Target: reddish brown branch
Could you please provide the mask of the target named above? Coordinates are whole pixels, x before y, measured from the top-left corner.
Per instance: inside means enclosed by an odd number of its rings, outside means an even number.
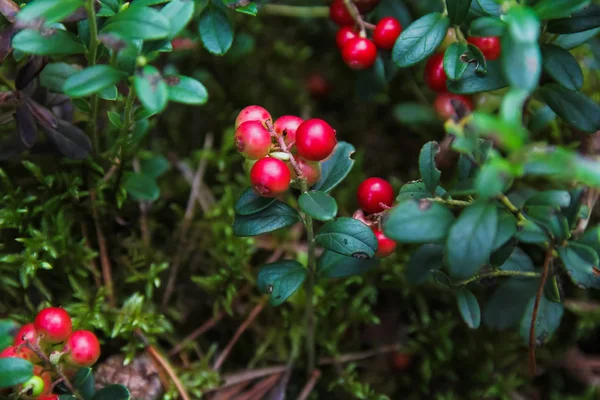
[[[294,170],[299,179],[304,179],[303,173],[293,155],[290,150],[285,142],[285,139],[283,135],[279,135],[275,132],[274,127],[270,120],[267,120],[265,124],[272,138],[276,140],[279,146],[280,150],[288,155],[290,164]]]
[[[314,370],[311,375],[310,379],[309,380],[306,384],[298,397],[298,400],[307,400],[315,386],[321,375],[321,372],[318,370]]]
[[[530,328],[529,343],[529,351],[528,355],[529,363],[529,371],[532,376],[535,376],[537,367],[536,362],[535,347],[536,349],[536,340],[535,329],[539,307],[539,305],[547,278],[549,273],[550,265],[554,248],[553,244],[551,243],[546,251],[541,280],[536,296],[532,314],[532,319]]]
[[[104,285],[106,288],[106,292],[110,307],[114,307],[116,303],[114,293],[114,287],[112,277],[112,269],[110,259],[108,253],[108,249],[105,237],[101,228],[99,214],[97,208],[97,196],[96,191],[93,187],[90,191],[90,196],[92,211],[97,237],[99,254],[100,254],[100,261]]]

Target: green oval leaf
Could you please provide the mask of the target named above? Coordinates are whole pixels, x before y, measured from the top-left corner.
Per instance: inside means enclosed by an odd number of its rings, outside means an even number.
[[[355,150],[354,146],[349,143],[341,141],[337,144],[332,155],[327,159],[321,163],[321,177],[313,187],[313,189],[328,193],[344,180],[351,170],[355,162],[351,157]]]
[[[92,400],[129,400],[131,397],[129,390],[125,386],[118,384],[112,384],[106,386],[97,392],[94,396]]]
[[[421,177],[426,188],[429,192],[433,194],[438,186],[441,175],[441,171],[436,167],[435,156],[439,153],[440,149],[438,142],[430,141],[423,146],[419,156],[419,169]]]
[[[477,329],[480,325],[481,319],[481,313],[479,305],[477,300],[473,293],[467,289],[462,289],[456,292],[457,302],[458,308],[462,318],[469,328],[473,329]]]
[[[434,271],[440,270],[443,266],[444,245],[436,244],[424,244],[415,251],[412,255],[406,269],[406,278],[409,283],[416,285],[424,283]]]
[[[230,21],[225,13],[220,9],[214,6],[209,6],[205,8],[200,17],[199,24],[199,29],[200,37],[206,49],[211,53],[217,55],[224,55],[229,49],[233,42],[233,28]]]
[[[354,275],[360,275],[371,269],[375,268],[379,263],[380,259],[376,257],[371,259],[364,259],[346,256],[329,250],[324,250],[317,262],[317,272],[320,276],[328,278],[343,278]]]
[[[446,7],[449,19],[452,25],[460,25],[465,19],[471,6],[472,0],[446,0]]]
[[[125,178],[124,187],[133,198],[140,201],[144,200],[147,201],[153,201],[157,200],[160,194],[160,190],[155,180],[147,175],[139,173],[129,173]]]
[[[178,76],[176,84],[168,86],[168,96],[169,100],[180,103],[192,105],[201,105],[206,103],[208,99],[208,94],[206,89],[202,83],[192,78],[184,76]]]
[[[497,2],[494,0],[476,0],[482,10],[488,14],[493,16],[497,16],[501,15],[502,11],[501,5]]]
[[[107,19],[100,33],[109,33],[117,35],[124,39],[128,39],[151,40],[167,38],[171,33],[171,28],[168,19],[158,11],[148,7],[140,6],[135,6],[122,11]]]
[[[539,279],[511,278],[500,284],[487,302],[483,316],[483,320],[486,326],[492,329],[498,330],[502,330],[516,326],[520,322],[531,299],[536,294],[539,283]]]
[[[164,174],[168,170],[170,165],[168,160],[164,157],[160,155],[156,155],[149,158],[145,158],[140,160],[140,168],[141,172],[148,176],[156,179]]]
[[[565,208],[569,206],[571,202],[571,196],[569,192],[564,190],[550,190],[538,192],[534,194],[526,200],[525,205],[528,206],[552,206],[557,210],[561,208]]]
[[[82,0],[36,0],[28,3],[17,15],[17,21],[24,23],[30,23],[39,20],[43,20],[45,24],[49,24],[60,21],[67,17],[77,10],[79,7],[83,6]]]
[[[544,294],[540,299],[537,316],[535,323],[535,333],[536,345],[542,345],[550,339],[560,324],[564,311],[563,304],[549,301]],[[529,346],[529,340],[530,330],[533,318],[533,311],[535,300],[534,295],[529,302],[520,324],[520,334],[525,345]]]
[[[92,400],[95,392],[95,388],[94,386],[95,382],[94,377],[90,368],[80,368],[72,379],[71,382],[74,387],[85,400]]]
[[[589,133],[593,133],[600,130],[600,106],[595,102],[580,92],[574,92],[556,84],[549,84],[539,88],[539,93],[548,105],[557,115],[570,124],[581,130]]]
[[[476,65],[472,64],[468,64],[467,68],[460,79],[457,81],[447,81],[447,87],[451,92],[459,94],[471,94],[496,90],[507,86],[508,84],[503,74],[500,60],[496,60],[487,62],[487,74],[481,74],[476,71]]]
[[[443,41],[447,32],[449,25],[449,19],[440,13],[430,13],[413,22],[400,36],[396,42],[392,50],[392,60],[400,67],[409,67],[422,61],[429,56],[434,53]]]
[[[542,45],[543,65],[543,70],[558,83],[567,89],[575,91],[580,90],[583,85],[583,73],[579,64],[573,55],[567,50],[555,45]]]
[[[108,65],[96,65],[84,69],[72,75],[65,81],[63,89],[64,93],[72,97],[84,97],[99,92],[116,84],[127,75],[122,72]]]
[[[337,204],[334,198],[323,192],[319,191],[304,192],[298,199],[298,203],[301,209],[308,215],[319,221],[328,221],[334,219],[337,214],[338,208]]]
[[[422,181],[413,181],[407,183],[402,186],[398,195],[396,199],[399,202],[412,199],[417,200],[425,199],[433,196],[426,188],[425,185]],[[437,186],[435,190],[435,196],[440,197],[444,196],[446,192],[441,186]]]
[[[52,91],[57,92],[62,92],[63,90],[64,82],[72,75],[80,71],[78,68],[66,63],[50,63],[43,69],[40,75],[40,82],[42,86],[47,88]]]
[[[590,5],[590,6],[574,14],[569,18],[564,18],[552,20],[547,25],[547,31],[551,33],[567,34],[583,32],[600,27],[600,5]]]
[[[294,224],[301,221],[299,214],[295,209],[284,203],[275,201],[263,210],[249,215],[242,215],[236,214],[233,224],[233,233],[237,236],[255,236],[275,231]]]
[[[530,43],[524,43],[518,42],[508,35],[504,35],[501,40],[502,50],[502,57],[501,57],[504,73],[508,82],[512,87],[531,92],[538,86],[542,70],[542,57],[540,48],[538,42]]]
[[[167,37],[168,41],[172,39],[184,29],[191,19],[194,13],[195,5],[195,1],[185,0],[172,0],[171,2],[164,6],[160,12],[169,22],[170,31]]]
[[[237,214],[242,215],[251,215],[263,210],[272,204],[277,199],[271,198],[261,197],[250,187],[244,191],[237,201],[235,205],[235,210]]]
[[[534,9],[540,19],[546,20],[567,17],[573,13],[578,11],[587,6],[591,3],[591,0],[543,0],[534,6]]]
[[[583,44],[600,33],[600,27],[581,32],[576,33],[566,34],[559,35],[557,39],[552,43],[569,50],[577,47]]]
[[[58,29],[51,34],[47,35],[42,35],[37,31],[25,29],[16,34],[12,40],[12,45],[14,49],[28,54],[43,55],[68,55],[84,53],[85,47],[82,41],[76,36],[71,33]]]
[[[23,383],[33,376],[33,364],[23,359],[14,357],[10,357],[8,358],[0,358],[0,388],[8,388]]]
[[[517,240],[524,243],[537,244],[548,243],[548,235],[544,229],[543,229],[534,222],[532,221],[526,220],[518,222],[518,231],[516,235]]]
[[[404,243],[438,243],[443,241],[446,237],[451,226],[454,221],[454,216],[448,208],[444,205],[426,200],[409,200],[400,203],[390,211],[388,219],[384,223],[384,232],[386,236],[396,241]]]
[[[372,230],[367,225],[360,221],[349,217],[341,217],[333,221],[326,223],[320,230],[316,236],[315,241],[326,249],[348,256],[360,258],[372,258],[378,248],[378,242]]]
[[[493,247],[493,242],[497,231],[498,217],[495,205],[483,203],[476,203],[465,208],[461,213],[459,217],[450,230],[446,244],[450,276],[457,280],[466,279],[478,272],[489,260]]]
[[[483,37],[488,36],[496,36],[498,37],[503,35],[506,29],[506,23],[498,18],[488,17],[474,19],[471,23],[469,32],[471,36],[479,36]]]
[[[497,230],[494,239],[492,247],[492,251],[497,250],[510,240],[517,232],[517,222],[515,216],[507,211],[502,210],[498,210],[498,219]]]
[[[270,295],[269,303],[273,306],[277,306],[281,304],[291,296],[302,284],[306,277],[306,268],[296,261],[290,260],[283,260],[263,266],[258,274],[257,281],[257,285],[260,291]]]
[[[461,42],[455,42],[450,45],[446,51],[444,55],[443,64],[444,71],[446,72],[448,79],[453,80],[459,80],[465,71],[468,65],[468,63],[461,60],[461,56],[467,52],[468,48],[466,44]]]
[[[167,104],[169,94],[167,85],[156,68],[152,66],[145,66],[140,74],[136,74],[134,78],[134,83],[137,95],[141,102],[147,110],[153,113],[158,113],[163,111]]]
[[[581,288],[600,288],[600,271],[598,268],[599,258],[597,253],[593,248],[583,244],[573,242],[569,242],[566,247],[558,247],[558,253],[570,278],[574,284]]]

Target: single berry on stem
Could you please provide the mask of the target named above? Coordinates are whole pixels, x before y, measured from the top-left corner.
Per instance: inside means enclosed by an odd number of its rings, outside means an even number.
[[[237,149],[245,158],[252,159],[259,159],[268,155],[272,145],[271,136],[267,129],[262,125],[260,121],[246,121],[237,127],[235,134],[235,145]]]
[[[70,316],[64,309],[56,307],[50,307],[40,311],[37,315],[34,321],[34,326],[40,340],[45,343],[54,344],[62,342],[68,338],[72,331],[72,322]]]
[[[377,213],[385,210],[384,206],[391,207],[394,200],[394,194],[392,185],[387,181],[381,178],[372,177],[363,181],[359,186],[357,190],[357,198],[360,208],[368,213]]]
[[[297,165],[302,173],[303,177],[306,179],[307,185],[310,189],[320,178],[321,174],[321,166],[319,162],[305,160],[304,158],[298,157],[294,160],[296,160]],[[298,178],[296,173],[290,163],[287,168],[290,170],[291,178],[295,180]]]
[[[296,116],[290,115],[286,115],[278,118],[274,123],[273,128],[276,134],[281,135],[285,134],[285,141],[286,145],[295,142],[297,128],[305,121],[301,118]]]
[[[23,344],[27,341],[36,344],[37,342],[37,334],[33,323],[30,323],[23,325],[15,335],[14,337],[13,344],[16,346]]]
[[[376,253],[377,256],[383,258],[387,257],[394,253],[396,248],[396,242],[393,240],[385,236],[382,230],[376,229],[372,229],[377,239],[378,243],[378,249]]]
[[[287,191],[289,187],[291,176],[289,169],[284,162],[276,158],[267,157],[256,162],[252,167],[250,174],[251,183],[256,193],[263,197],[275,197]]]
[[[487,60],[495,60],[499,58],[501,53],[501,45],[499,37],[493,37],[471,37],[467,38],[467,42],[474,45],[479,48]]]
[[[341,26],[354,24],[354,21],[343,0],[333,0],[330,6],[329,11],[329,17],[332,21]]]
[[[426,64],[424,72],[424,78],[425,82],[430,89],[437,92],[442,92],[447,91],[446,84],[447,76],[443,68],[443,63],[444,53],[436,53],[430,57]]]
[[[45,385],[44,381],[41,377],[34,375],[28,380],[22,384],[18,391],[25,391],[24,395],[35,397],[37,397],[43,394],[45,389]]]
[[[336,35],[336,43],[339,49],[342,50],[344,46],[348,41],[357,37],[358,37],[358,33],[354,30],[353,26],[342,26],[338,31]]]
[[[30,349],[23,347],[18,348],[18,346],[9,346],[0,352],[0,358],[9,358],[13,357],[16,358],[20,358],[32,362],[38,358]]]
[[[253,106],[248,106],[241,110],[236,119],[235,124],[236,129],[245,122],[250,121],[258,121],[266,126],[266,121],[273,119],[270,114],[267,110],[260,106],[252,105]]]
[[[342,57],[345,63],[351,68],[357,70],[367,69],[373,66],[377,57],[377,49],[374,43],[369,39],[361,37],[357,37],[347,41],[342,49]]]
[[[397,39],[400,35],[402,31],[402,27],[399,21],[392,17],[385,17],[380,20],[377,24],[373,33],[373,40],[378,47],[388,50],[392,49]]]
[[[336,131],[324,120],[315,118],[304,121],[298,128],[296,132],[296,147],[299,156],[311,161],[320,161],[328,157],[332,152],[337,144],[336,135]]]
[[[472,101],[469,97],[462,95],[450,93],[439,93],[436,98],[433,105],[436,112],[440,117],[447,120],[451,118],[456,115],[456,110],[452,103],[452,99],[453,100],[460,102],[469,112],[473,110],[473,105]]]
[[[97,361],[100,356],[100,344],[95,334],[89,331],[83,330],[79,330],[73,332],[66,342],[63,351],[66,362],[72,365],[80,367],[90,367]]]

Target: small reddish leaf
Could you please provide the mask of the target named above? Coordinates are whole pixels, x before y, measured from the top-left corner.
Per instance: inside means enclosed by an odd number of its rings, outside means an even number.
[[[38,122],[42,127],[46,127],[57,128],[57,119],[52,112],[32,99],[28,98],[24,100],[27,107],[33,115],[33,116]]]
[[[47,63],[47,59],[44,57],[35,56],[31,56],[29,60],[23,67],[18,70],[15,80],[15,86],[17,90],[21,90],[25,89],[34,78],[38,76]]]
[[[23,143],[29,148],[33,147],[36,141],[37,137],[37,131],[34,119],[32,114],[26,106],[21,106],[16,108],[15,117],[18,132]]]
[[[71,159],[76,159],[78,160],[86,158],[93,148],[90,141],[86,134],[80,129],[74,125],[64,120],[58,120],[58,125],[56,130],[49,126],[42,126],[42,128],[49,138],[63,155]]]

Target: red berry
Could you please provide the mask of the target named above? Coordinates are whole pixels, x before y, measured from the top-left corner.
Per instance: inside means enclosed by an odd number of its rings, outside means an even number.
[[[402,26],[398,20],[392,17],[385,17],[380,20],[377,24],[374,31],[373,36],[373,40],[377,46],[383,49],[389,50],[393,47],[397,39],[400,35],[402,31]]]
[[[19,330],[14,337],[13,344],[16,346],[25,343],[25,339],[32,343],[37,344],[37,334],[33,323],[29,323],[22,326]]]
[[[345,5],[343,0],[333,0],[330,6],[329,11],[329,16],[332,21],[341,26],[346,25],[350,25],[354,23],[354,21],[346,6]]]
[[[320,73],[313,73],[307,78],[306,82],[307,88],[311,96],[316,97],[323,97],[328,95],[331,89],[331,86],[327,79]]]
[[[388,207],[392,206],[394,199],[394,194],[392,186],[389,182],[381,178],[373,177],[365,180],[358,186],[357,195],[358,203],[362,210],[369,213],[375,213],[383,211],[386,208],[382,206],[381,203]]]
[[[72,331],[72,322],[70,316],[64,309],[56,307],[50,307],[40,311],[37,315],[34,321],[34,325],[35,329],[38,334],[41,341],[52,344],[63,342],[68,338]]]
[[[305,178],[306,178],[308,187],[312,186],[320,179],[321,173],[321,168],[320,163],[313,161],[309,161],[304,159],[300,157],[296,157],[296,161]],[[297,179],[297,176],[291,164],[288,164],[292,179]]]
[[[171,42],[172,47],[173,51],[177,51],[190,50],[195,48],[196,46],[193,40],[189,38],[174,38]]]
[[[269,131],[262,125],[260,121],[246,121],[237,127],[235,134],[235,145],[237,149],[245,158],[252,159],[259,159],[268,155],[272,143]]]
[[[430,57],[426,64],[425,69],[425,73],[424,78],[425,82],[430,89],[437,92],[443,92],[447,90],[446,86],[447,76],[443,68],[443,63],[444,53],[437,53]]]
[[[326,158],[331,154],[335,147],[337,142],[336,137],[336,131],[325,121],[321,119],[309,119],[301,124],[296,131],[296,147],[299,156],[311,161],[320,161]]]
[[[358,37],[358,35],[354,30],[352,26],[342,26],[338,31],[336,35],[336,42],[339,49],[342,50],[344,46],[348,41],[357,37]]]
[[[236,129],[243,123],[247,121],[259,121],[266,126],[265,124],[267,120],[272,120],[270,113],[262,107],[255,105],[251,105],[253,106],[248,106],[241,110],[236,119],[235,124]]]
[[[374,43],[368,39],[360,37],[356,37],[347,41],[342,49],[342,56],[346,64],[351,68],[357,70],[366,69],[372,67],[376,60],[377,56],[377,49]]]
[[[449,93],[439,93],[434,102],[434,108],[439,116],[444,119],[450,119],[456,114],[456,110],[452,104],[451,100],[456,100],[461,102],[469,110],[467,111],[472,111],[473,107],[473,103],[469,97],[457,94]]]
[[[291,115],[287,115],[281,117],[276,120],[274,124],[274,128],[275,132],[279,135],[283,135],[285,130],[285,143],[288,144],[295,141],[297,128],[305,121],[301,118],[296,116]]]
[[[468,37],[467,42],[476,46],[479,48],[487,60],[495,60],[499,58],[501,53],[501,48],[500,39],[497,37]]]
[[[397,351],[393,353],[393,355],[392,364],[394,369],[399,370],[403,370],[407,368],[411,361],[411,356],[410,354],[402,353]]]
[[[382,231],[377,229],[372,229],[377,239],[378,243],[378,249],[376,255],[382,258],[388,257],[389,255],[393,254],[396,248],[396,242],[390,238],[386,237]]]
[[[275,197],[287,191],[289,187],[291,176],[289,169],[284,162],[276,158],[266,157],[256,162],[252,167],[250,174],[250,179],[253,187],[257,194],[264,197]]]
[[[38,398],[38,400],[60,400],[58,395],[54,394],[49,394],[51,395],[46,395]]]
[[[69,364],[81,367],[90,367],[97,361],[100,356],[100,344],[95,334],[89,331],[83,330],[79,330],[73,332],[67,340],[63,349],[65,359]]]
[[[19,348],[16,346],[9,346],[3,350],[0,354],[0,358],[21,358],[28,361],[33,361],[32,358],[36,356],[32,351],[24,347]]]

